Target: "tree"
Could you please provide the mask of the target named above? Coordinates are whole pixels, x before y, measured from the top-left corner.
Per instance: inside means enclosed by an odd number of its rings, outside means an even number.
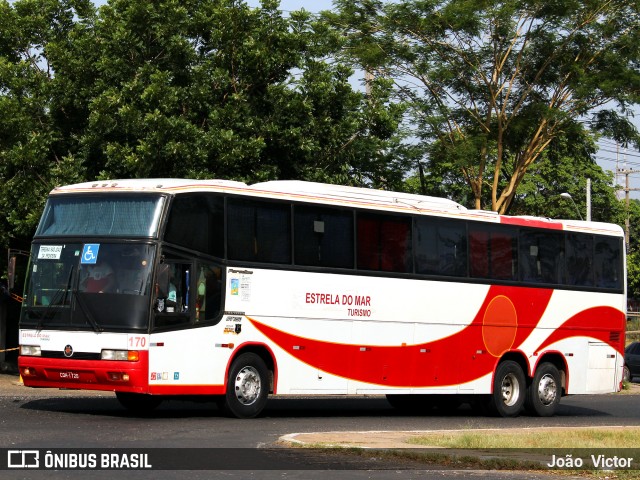
[[[571,132],[567,131],[553,139],[538,161],[529,169],[528,174],[523,180],[510,206],[509,215],[530,215],[553,218],[586,218],[586,178],[591,179],[591,214],[594,221],[610,222],[624,226],[624,207],[617,198],[613,175],[604,171],[594,160],[597,147],[591,135],[579,124],[579,128]],[[433,163],[422,179],[415,175],[408,180],[408,188],[415,193],[422,191],[432,195],[455,198],[463,203],[471,204],[463,175],[452,162],[442,161]],[[433,142],[429,151],[432,157],[442,157],[439,142]],[[561,198],[560,193],[570,193],[573,201]],[[482,199],[487,200],[487,192]]]
[[[86,166],[94,166],[90,175],[102,177],[125,177],[172,176],[231,178],[250,182],[262,180],[300,178],[344,183],[369,182],[387,176],[391,166],[379,159],[389,157],[402,112],[388,102],[390,87],[380,80],[371,99],[350,86],[351,69],[339,63],[324,61],[336,47],[335,38],[306,12],[293,12],[285,19],[273,0],[265,0],[260,8],[251,8],[241,1],[114,0],[101,9],[96,28],[98,81],[83,142]]]
[[[7,247],[11,238],[31,236],[40,214],[45,196],[57,184],[75,181],[83,177],[83,171],[73,154],[74,136],[77,132],[80,115],[72,108],[74,93],[66,91],[64,75],[53,75],[66,61],[73,61],[72,56],[66,56],[67,47],[82,31],[94,13],[90,1],[35,0],[16,2],[13,6],[4,0],[0,4],[0,183],[0,208],[4,214],[0,218],[0,245]]]
[[[338,13],[325,16],[350,39],[350,55],[366,70],[395,80],[400,97],[413,105],[417,139],[429,144],[436,143],[438,156],[429,156],[428,169],[444,170],[436,165],[441,162],[461,173],[470,189],[474,208],[488,207],[503,214],[508,211],[526,175],[556,138],[579,128],[580,123],[588,114],[593,116],[592,128],[638,143],[638,133],[626,116],[629,107],[640,102],[640,31],[638,27],[640,4],[626,0],[572,0],[557,2],[538,0],[503,1],[499,0],[404,0],[386,3],[378,0],[337,0]],[[491,195],[483,196],[487,187]]]
[[[385,186],[402,183],[403,169],[398,128],[404,110],[389,101],[392,84],[384,79],[375,80],[368,95],[351,85],[352,68],[331,58],[344,40],[304,10],[283,17],[276,0],[265,0],[258,9],[238,0],[113,0],[96,11],[90,0],[0,0],[0,183],[0,207],[7,215],[0,219],[0,243],[6,245],[18,236],[32,237],[47,193],[57,185],[95,179],[145,177],[227,178],[251,182],[273,179],[302,179],[360,185]]]

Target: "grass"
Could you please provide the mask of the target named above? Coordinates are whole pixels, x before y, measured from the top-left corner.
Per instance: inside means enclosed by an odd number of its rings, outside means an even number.
[[[603,429],[592,428],[565,430],[561,428],[537,429],[529,431],[520,429],[515,432],[501,431],[469,430],[457,432],[435,432],[408,439],[408,443],[416,445],[438,447],[468,449],[490,449],[513,448],[523,449],[536,448],[613,448],[638,448],[640,444],[640,427],[623,427]]]
[[[467,456],[455,458],[458,462],[464,457],[463,463],[482,468],[529,470],[540,470],[542,465],[531,465],[536,455],[536,451],[546,453],[542,458],[549,459],[552,452],[560,455],[573,454],[573,458],[586,457],[603,449],[637,449],[640,444],[640,427],[608,427],[607,429],[595,428],[577,428],[573,429],[553,428],[511,431],[485,430],[450,432],[435,432],[408,439],[407,443],[415,445],[446,448],[459,451],[470,451]],[[586,478],[632,480],[640,479],[640,470],[618,470],[612,471],[590,470],[553,470],[548,472],[561,476],[570,475],[579,475]],[[486,459],[479,455],[472,455],[473,451],[482,453],[493,449],[503,449],[507,452],[517,449],[532,453],[519,458],[500,458]]]
[[[617,455],[621,457],[633,456],[640,448],[640,427],[574,428],[569,429],[545,427],[518,430],[470,429],[455,431],[435,431],[404,439],[407,445],[425,448],[365,449],[349,447],[343,449],[330,446],[329,450],[348,452],[354,455],[369,456],[414,462],[418,465],[437,465],[443,468],[533,471],[543,471],[547,474],[561,477],[576,476],[587,479],[640,480],[640,470],[628,470],[548,469],[545,464],[551,460],[551,455],[579,457],[585,459],[586,466],[591,454]],[[640,458],[634,458],[634,466],[638,465]],[[631,453],[621,449],[635,449]],[[324,447],[316,443],[315,448]]]

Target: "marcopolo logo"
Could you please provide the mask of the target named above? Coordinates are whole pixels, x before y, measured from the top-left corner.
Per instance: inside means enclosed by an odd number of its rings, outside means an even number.
[[[7,465],[8,468],[22,468],[20,469],[36,468],[40,468],[40,452],[37,450],[8,450]]]

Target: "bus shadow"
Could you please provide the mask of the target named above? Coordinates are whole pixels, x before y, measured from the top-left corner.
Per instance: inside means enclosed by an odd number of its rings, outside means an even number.
[[[487,418],[486,414],[465,403],[456,409],[450,408],[430,408],[423,410],[404,410],[393,408],[384,397],[365,398],[345,397],[293,398],[283,397],[271,397],[259,418],[314,418],[377,417],[433,417],[437,418],[452,417]],[[112,417],[136,418],[207,418],[226,417],[213,401],[196,401],[176,399],[167,399],[156,409],[144,414],[130,412],[122,407],[115,397],[51,397],[28,400],[19,407],[27,410]],[[596,409],[572,405],[560,405],[555,417],[566,417],[611,416],[610,414]]]
[[[138,417],[143,418],[178,418],[217,417],[222,416],[222,412],[217,408],[215,402],[194,402],[175,400],[167,400],[156,409],[144,414],[130,412],[123,407],[114,396],[113,398],[105,397],[58,397],[40,398],[27,401],[19,407],[28,410],[98,416],[132,418]]]

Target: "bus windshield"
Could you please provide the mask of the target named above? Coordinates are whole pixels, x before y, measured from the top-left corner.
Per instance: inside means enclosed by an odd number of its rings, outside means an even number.
[[[110,330],[146,330],[148,326],[148,314],[151,295],[150,281],[155,249],[153,245],[105,243],[38,244],[33,246],[21,319],[21,326],[35,326],[40,329],[48,327],[82,329],[99,331]]]
[[[67,236],[109,236],[138,237],[156,237],[163,204],[163,197],[152,195],[145,195],[113,194],[107,195],[94,194],[82,195],[51,196],[47,201],[44,212],[36,232],[36,237]]]

